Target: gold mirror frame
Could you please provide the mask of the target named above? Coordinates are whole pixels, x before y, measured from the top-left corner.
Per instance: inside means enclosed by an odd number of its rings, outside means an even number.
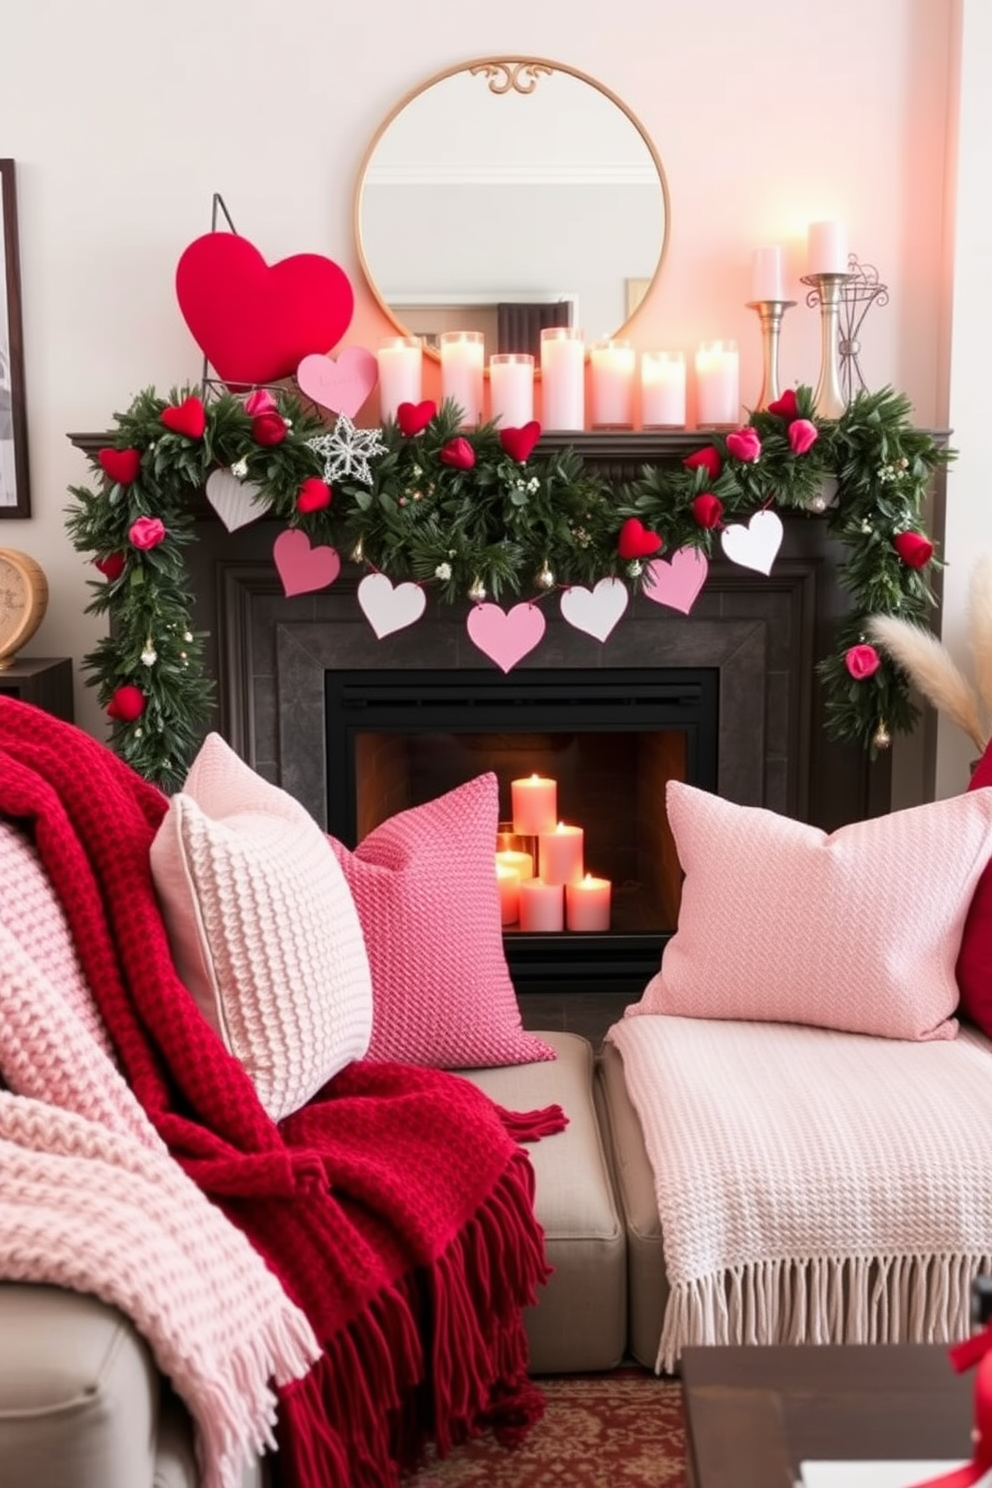
[[[369,143],[359,164],[353,202],[353,229],[359,261],[368,289],[389,323],[400,336],[417,335],[398,316],[382,295],[366,255],[361,218],[362,198],[368,170],[380,141],[399,115],[417,98],[448,78],[464,73],[479,73],[488,78],[489,90],[497,95],[512,92],[530,93],[537,87],[541,76],[557,73],[566,74],[587,85],[605,97],[626,117],[642,140],[657,173],[664,219],[663,235],[653,273],[649,278],[627,281],[626,318],[611,334],[618,338],[626,334],[664,266],[671,230],[671,208],[667,178],[658,152],[639,119],[615,92],[588,74],[567,64],[536,56],[503,56],[493,55],[470,60],[439,71],[407,92],[382,121]],[[435,361],[439,360],[438,350],[424,343],[424,355]]]

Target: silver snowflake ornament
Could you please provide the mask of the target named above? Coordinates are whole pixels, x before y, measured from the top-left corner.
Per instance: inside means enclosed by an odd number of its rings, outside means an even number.
[[[342,477],[351,477],[366,485],[372,485],[371,459],[386,452],[386,445],[381,441],[381,429],[357,429],[349,417],[341,413],[332,431],[309,439],[306,443],[324,458],[323,480],[330,486]]]

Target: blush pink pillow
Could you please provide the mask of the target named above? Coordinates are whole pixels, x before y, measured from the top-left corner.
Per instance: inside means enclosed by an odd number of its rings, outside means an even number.
[[[494,856],[498,815],[498,786],[495,774],[486,773],[428,803],[400,813],[377,826],[352,852],[332,837],[328,839],[350,886],[364,933],[372,974],[373,1020],[368,1059],[448,1068],[512,1065],[555,1058],[549,1045],[522,1029],[518,1005],[504,955]]]
[[[971,895],[992,853],[992,790],[979,791],[842,827],[831,834],[763,809],[739,806],[674,780],[667,787],[667,810],[685,877],[677,930],[664,952],[661,967],[630,1014],[656,1013],[703,1018],[788,1022],[907,1040],[951,1038],[957,1033],[955,964]]]

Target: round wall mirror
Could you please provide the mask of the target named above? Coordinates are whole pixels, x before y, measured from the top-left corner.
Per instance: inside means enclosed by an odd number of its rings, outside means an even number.
[[[482,58],[437,74],[401,101],[381,125],[361,162],[355,198],[356,239],[362,267],[372,292],[400,335],[420,335],[430,353],[444,330],[482,330],[487,358],[496,352],[538,352],[541,327],[566,323],[584,330],[587,341],[621,334],[662,266],[669,227],[668,191],[661,160],[635,117],[611,91],[576,69],[540,58]]]

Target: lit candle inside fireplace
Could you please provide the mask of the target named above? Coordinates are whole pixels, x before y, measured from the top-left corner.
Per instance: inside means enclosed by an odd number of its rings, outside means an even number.
[[[569,931],[607,931],[610,926],[611,898],[611,881],[587,874],[580,881],[565,883],[566,923]]]
[[[510,782],[514,833],[533,836],[553,829],[557,820],[557,781],[534,774],[529,777]]]
[[[565,884],[582,878],[583,871],[583,855],[584,833],[582,828],[559,822],[553,832],[543,832],[539,834],[538,864],[540,877],[547,883]]]
[[[515,923],[519,916],[519,906],[521,877],[518,869],[502,864],[497,858],[496,873],[502,925],[509,925]]]
[[[532,855],[526,851],[506,849],[498,851],[495,856],[497,869],[501,866],[516,873],[520,881],[534,877],[534,865]]]
[[[563,885],[559,884],[549,884],[537,877],[520,883],[519,889],[519,918],[520,930],[528,932],[556,932],[564,929]]]

